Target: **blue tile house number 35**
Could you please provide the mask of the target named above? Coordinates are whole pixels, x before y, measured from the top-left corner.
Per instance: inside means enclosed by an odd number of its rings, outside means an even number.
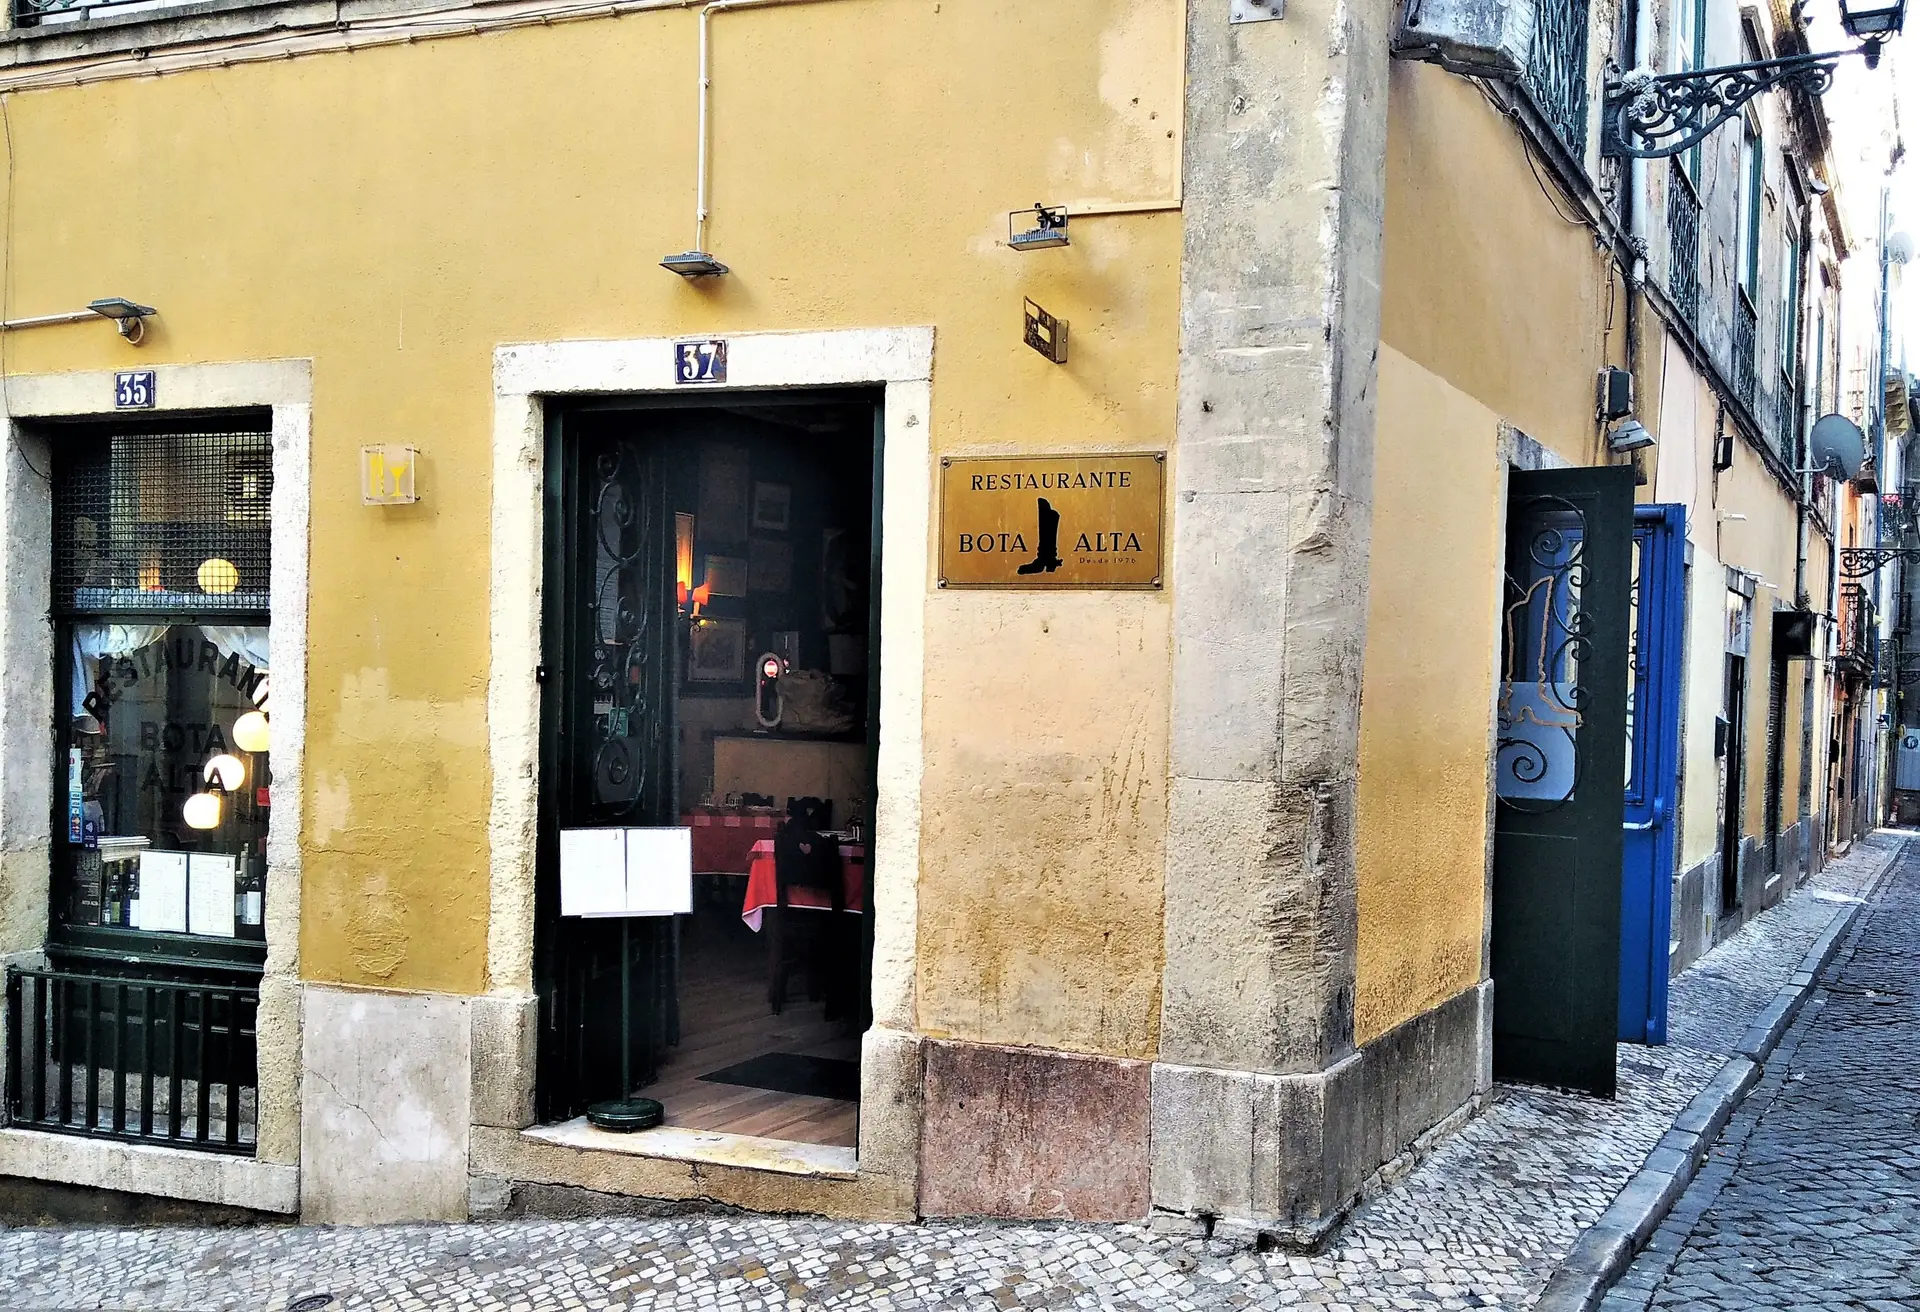
[[[152,408],[156,405],[155,388],[155,370],[120,372],[116,374],[115,409],[141,409]]]

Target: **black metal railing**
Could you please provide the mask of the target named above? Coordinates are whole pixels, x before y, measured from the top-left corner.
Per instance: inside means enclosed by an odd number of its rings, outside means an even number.
[[[1840,589],[1836,619],[1836,659],[1842,667],[1858,674],[1874,673],[1878,665],[1878,629],[1875,603],[1865,588],[1857,584],[1846,584]]]
[[[1684,166],[1676,159],[1672,164],[1669,181],[1667,212],[1669,243],[1668,292],[1676,307],[1689,325],[1697,325],[1699,294],[1700,203],[1691,180],[1686,174]]]
[[[1794,411],[1791,380],[1782,378],[1778,387],[1759,392],[1755,409],[1768,441],[1782,456],[1797,466],[1799,462],[1793,421]]]
[[[1587,51],[1589,16],[1589,0],[1541,0],[1536,9],[1536,27],[1525,84],[1534,102],[1559,138],[1576,160],[1584,159],[1588,114]]]
[[[1732,371],[1737,393],[1751,411],[1756,406],[1756,365],[1757,313],[1744,291],[1736,290],[1733,323],[1733,348]]]
[[[245,1154],[254,1152],[257,1108],[256,989],[155,981],[13,967],[6,976],[6,1098],[10,1123],[24,1128]]]
[[[66,23],[95,18],[162,9],[185,0],[10,0],[14,26],[22,28]]]

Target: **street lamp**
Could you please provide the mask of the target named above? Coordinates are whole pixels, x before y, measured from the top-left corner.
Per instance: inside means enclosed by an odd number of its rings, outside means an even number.
[[[1841,27],[1862,45],[1854,49],[1797,54],[1727,66],[1668,74],[1640,68],[1609,76],[1605,89],[1605,154],[1638,158],[1661,158],[1679,154],[1698,144],[1755,97],[1776,86],[1798,88],[1810,96],[1822,95],[1830,86],[1839,60],[1855,54],[1864,58],[1869,68],[1877,67],[1884,41],[1902,30],[1905,0],[1871,5],[1839,0]]]
[[[1874,43],[1899,33],[1903,27],[1905,0],[1895,0],[1893,4],[1876,7],[1849,5],[1842,0],[1840,7],[1842,26],[1849,35],[1857,39]]]

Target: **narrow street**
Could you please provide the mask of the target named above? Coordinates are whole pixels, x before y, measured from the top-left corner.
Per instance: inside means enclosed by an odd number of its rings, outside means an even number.
[[[1734,1116],[1714,1153],[1644,1253],[1603,1303],[1603,1312],[1655,1309],[1920,1309],[1920,1062],[1920,851],[1910,845],[1767,1066],[1763,1080]]]

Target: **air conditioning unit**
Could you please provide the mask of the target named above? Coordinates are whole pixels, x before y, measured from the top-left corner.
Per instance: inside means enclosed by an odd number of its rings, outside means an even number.
[[[1535,32],[1536,13],[1534,0],[1404,0],[1390,46],[1395,58],[1435,62],[1452,72],[1508,80],[1518,79],[1526,73]]]

